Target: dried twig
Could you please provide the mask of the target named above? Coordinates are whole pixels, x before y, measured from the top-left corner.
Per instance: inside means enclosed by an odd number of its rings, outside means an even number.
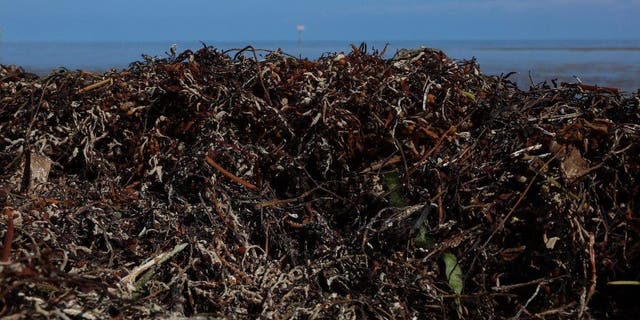
[[[4,242],[4,246],[2,251],[2,255],[0,258],[0,262],[5,262],[9,261],[11,254],[12,245],[14,238],[14,223],[13,210],[9,208],[4,208],[3,213],[7,220],[7,230],[5,234]]]
[[[261,208],[271,207],[275,206],[279,206],[298,201],[303,199],[319,189],[321,189],[319,187],[315,187],[303,193],[296,197],[288,199],[279,199],[264,201],[256,204],[256,208],[260,209]]]
[[[103,80],[84,87],[78,90],[77,93],[80,94],[88,92],[107,85],[111,85],[113,84],[113,80],[112,78],[108,78],[108,79]]]
[[[441,147],[442,143],[447,136],[456,131],[456,126],[452,126],[444,132],[440,137],[434,146],[426,152],[424,154],[414,165],[409,172],[411,174],[417,170],[422,166],[423,166],[427,159],[433,154]]]
[[[581,84],[581,83],[577,85],[580,89],[587,91],[591,91],[602,92],[610,93],[615,95],[619,95],[620,93],[620,89],[611,87],[605,87],[589,85]]]
[[[521,283],[514,284],[510,285],[503,285],[492,287],[492,290],[502,292],[508,291],[537,284],[544,284],[567,277],[565,276],[557,276],[559,277],[547,278],[541,278]]]
[[[126,276],[120,280],[120,284],[130,293],[137,289],[134,284],[139,275],[151,268],[159,265],[165,262],[188,246],[187,242],[175,246],[173,250],[161,253],[149,260],[135,268]]]
[[[249,189],[254,191],[258,189],[257,188],[256,186],[240,178],[223,168],[217,163],[213,160],[210,155],[207,155],[205,159],[208,164],[217,170],[225,176],[235,182]]]
[[[520,318],[521,314],[525,311],[528,306],[538,294],[541,286],[541,284],[538,284],[536,288],[536,289],[532,295],[513,317],[510,319],[512,319],[516,320]]]

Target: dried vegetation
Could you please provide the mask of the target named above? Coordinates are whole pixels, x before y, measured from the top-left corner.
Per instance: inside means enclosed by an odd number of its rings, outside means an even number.
[[[616,90],[576,84],[540,85],[523,92],[505,78],[481,74],[475,61],[452,61],[441,51],[426,49],[400,51],[389,60],[363,46],[347,54],[331,54],[312,61],[251,48],[222,52],[212,48],[133,63],[128,70],[98,74],[60,70],[40,79],[16,67],[0,66],[0,181],[2,260],[0,267],[0,315],[16,318],[97,319],[101,318],[206,317],[284,319],[477,319],[502,318],[541,319],[631,317],[639,311],[635,297],[639,287],[609,281],[640,279],[640,113],[638,96],[621,96]]]

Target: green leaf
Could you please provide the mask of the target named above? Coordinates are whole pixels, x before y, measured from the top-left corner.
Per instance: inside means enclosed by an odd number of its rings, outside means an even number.
[[[470,92],[466,91],[461,91],[462,95],[469,99],[473,101],[476,101],[476,98],[474,94]]]
[[[401,193],[402,189],[402,184],[401,184],[399,176],[397,172],[388,172],[383,174],[382,178],[384,183],[389,191],[389,200],[391,204],[397,207],[403,207],[408,205]]]
[[[449,285],[453,290],[458,295],[462,293],[463,287],[462,270],[459,265],[456,256],[446,251],[442,256],[445,265],[445,269],[447,280]]]
[[[434,240],[428,233],[427,227],[424,224],[419,227],[418,228],[413,239],[414,243],[415,246],[420,248],[427,249],[431,249],[435,246]]]

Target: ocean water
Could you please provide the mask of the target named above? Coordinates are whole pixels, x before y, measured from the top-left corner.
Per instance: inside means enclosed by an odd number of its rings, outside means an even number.
[[[510,79],[516,81],[521,88],[526,89],[533,84],[557,78],[559,82],[573,82],[580,81],[586,84],[619,88],[627,92],[633,93],[640,89],[640,39],[634,40],[486,40],[452,41],[448,40],[432,41],[367,41],[368,49],[381,49],[388,43],[386,57],[391,57],[399,48],[413,48],[424,46],[441,49],[450,57],[457,59],[470,59],[475,57],[484,73],[497,75],[516,72]],[[186,42],[107,42],[85,43],[41,43],[27,42],[23,43],[9,42],[0,43],[0,64],[14,64],[41,75],[59,67],[97,71],[126,68],[131,62],[141,60],[141,54],[164,57],[172,44],[176,43],[179,51],[187,49],[195,50],[202,47],[203,43],[194,41]],[[205,41],[206,44],[222,49],[242,48],[251,43],[256,48],[269,49],[281,48],[286,52],[295,56],[314,58],[329,52],[349,52],[351,42],[359,47],[360,41],[304,41],[300,47],[296,41],[229,42]]]

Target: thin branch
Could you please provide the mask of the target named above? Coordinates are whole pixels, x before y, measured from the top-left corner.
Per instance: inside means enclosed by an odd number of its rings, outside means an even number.
[[[2,251],[2,255],[0,258],[0,262],[5,262],[9,261],[13,239],[14,239],[14,223],[13,210],[9,209],[10,208],[6,208],[2,211],[7,218],[7,231],[5,235],[4,243],[4,247]]]
[[[225,176],[237,183],[253,191],[257,190],[258,188],[254,185],[239,177],[226,170],[213,160],[214,159],[209,156],[211,155],[207,155],[205,159],[208,164],[217,170]]]

